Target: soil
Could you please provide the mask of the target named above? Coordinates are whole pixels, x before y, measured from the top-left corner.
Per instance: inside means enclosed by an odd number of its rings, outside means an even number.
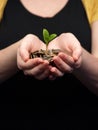
[[[60,52],[62,51],[60,49],[56,49],[48,50],[46,53],[46,50],[44,50],[40,49],[42,50],[38,50],[34,52],[33,51],[30,55],[30,58],[38,58],[39,57],[45,60],[48,60],[50,64],[54,65],[53,61],[53,57],[57,55],[58,55],[59,51]]]

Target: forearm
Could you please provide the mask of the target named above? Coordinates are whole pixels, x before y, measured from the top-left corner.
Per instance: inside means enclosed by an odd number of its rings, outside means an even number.
[[[87,86],[88,90],[89,89],[97,95],[98,95],[98,58],[95,57],[89,53],[85,50],[83,48],[82,60],[83,58],[82,65],[81,64],[80,68],[76,69],[74,72],[75,76],[86,86]]]
[[[17,49],[20,43],[20,41],[4,49],[0,50],[0,83],[1,83],[6,80],[12,76],[17,73],[18,70],[17,65]]]

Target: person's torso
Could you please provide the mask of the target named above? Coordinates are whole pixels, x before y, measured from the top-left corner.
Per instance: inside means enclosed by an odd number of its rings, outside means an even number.
[[[24,37],[27,34],[31,33],[36,35],[42,40],[43,40],[42,36],[42,32],[43,28],[44,28],[48,29],[50,33],[57,33],[57,35],[59,35],[64,32],[64,33],[69,32],[73,33],[78,39],[83,47],[90,52],[91,46],[91,31],[88,20],[87,19],[86,13],[82,4],[81,0],[69,0],[69,1],[65,7],[57,14],[54,17],[50,18],[43,18],[32,14],[25,9],[19,1],[20,0],[8,0],[8,2],[4,12],[4,16],[0,25],[0,47],[1,49],[6,47],[10,45]],[[50,104],[50,110],[53,104],[54,110],[55,108],[55,101],[58,100],[58,109],[60,109],[60,105],[64,107],[65,109],[65,104],[69,104],[69,102],[73,104],[76,103],[76,104],[80,102],[80,104],[84,102],[86,102],[90,103],[90,97],[92,94],[81,84],[79,80],[78,80],[71,74],[65,74],[65,76],[61,78],[54,81],[47,81],[49,80],[40,81],[33,79],[33,77],[24,76],[23,74],[17,74],[17,75],[3,84],[4,86],[7,85],[14,87],[15,84],[17,88],[17,95],[30,96],[34,95],[35,97],[33,100],[34,101],[36,97],[37,102],[41,101],[42,103],[43,104],[48,102]],[[45,109],[43,106],[41,109]]]

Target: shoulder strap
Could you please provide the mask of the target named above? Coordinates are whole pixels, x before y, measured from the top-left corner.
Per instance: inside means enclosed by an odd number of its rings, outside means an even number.
[[[2,18],[3,14],[5,6],[6,6],[7,0],[0,0],[0,21]]]

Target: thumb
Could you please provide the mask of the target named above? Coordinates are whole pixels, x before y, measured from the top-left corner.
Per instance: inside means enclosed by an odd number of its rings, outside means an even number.
[[[75,48],[72,54],[73,58],[75,62],[79,59],[82,53],[81,47],[77,47],[79,48]]]
[[[27,49],[21,49],[21,52],[19,48],[19,55],[24,62],[28,61],[28,60],[30,57],[28,51],[25,50]]]

